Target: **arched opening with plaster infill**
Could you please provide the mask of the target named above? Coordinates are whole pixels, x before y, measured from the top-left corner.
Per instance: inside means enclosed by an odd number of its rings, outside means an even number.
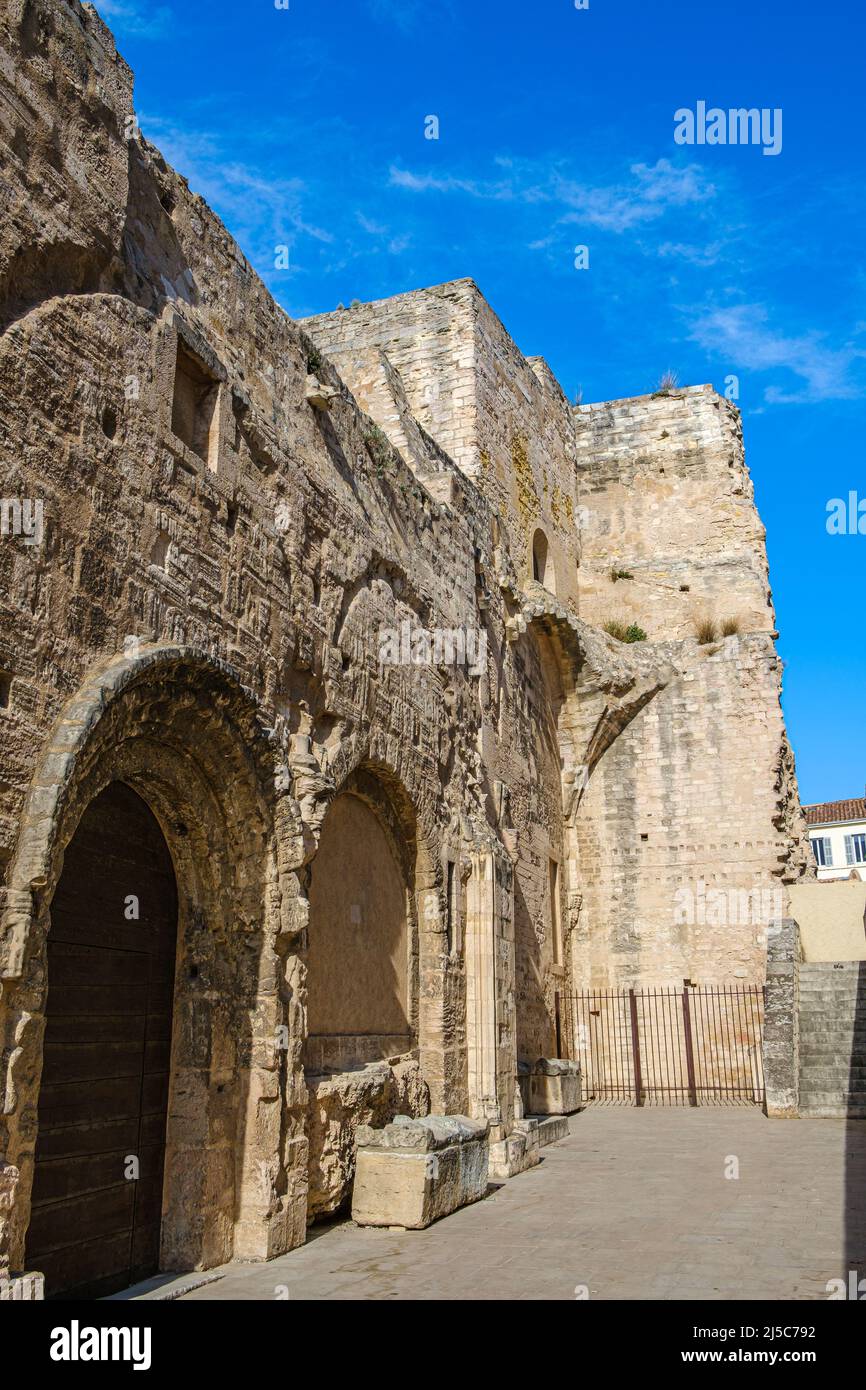
[[[309,888],[310,918],[307,964],[308,1060],[318,1071],[325,1067],[340,1070],[408,1052],[416,1043],[413,886],[414,872],[406,830],[383,785],[370,773],[357,777],[335,798],[324,819],[318,851],[312,863]]]

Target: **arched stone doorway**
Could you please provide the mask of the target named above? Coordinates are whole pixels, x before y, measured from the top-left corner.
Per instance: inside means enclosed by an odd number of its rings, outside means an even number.
[[[0,1155],[20,1173],[10,1213],[0,1213],[0,1243],[12,1268],[24,1268],[36,1158],[52,914],[65,863],[89,809],[108,788],[122,782],[150,809],[168,848],[177,886],[177,951],[159,1263],[166,1270],[208,1268],[234,1258],[265,1259],[303,1242],[306,1222],[305,1109],[292,1084],[300,1070],[303,1035],[300,946],[306,918],[294,865],[302,863],[309,832],[277,739],[229,667],[190,649],[158,648],[96,670],[66,708],[34,774],[16,855],[9,871],[0,939],[0,1015],[7,1108],[0,1116]]]
[[[174,996],[178,895],[171,857],[157,820],[138,794],[121,782],[112,782],[89,804],[65,853],[63,871],[52,901],[47,951],[48,996],[30,1225],[27,1240],[27,1265],[45,1273],[47,1296],[101,1297],[153,1274],[159,1268],[164,1162]]]

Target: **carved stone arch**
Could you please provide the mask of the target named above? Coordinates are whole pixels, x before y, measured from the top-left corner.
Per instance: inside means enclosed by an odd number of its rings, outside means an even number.
[[[0,1122],[0,1152],[20,1173],[10,1227],[0,1235],[13,1267],[22,1267],[37,1135],[36,1119],[46,1006],[46,962],[52,898],[62,873],[64,854],[86,809],[110,784],[126,783],[150,809],[165,838],[177,881],[178,927],[161,1251],[163,1268],[208,1267],[234,1257],[266,1258],[304,1240],[304,1175],[293,1170],[300,1117],[286,1103],[287,1079],[299,1066],[305,1018],[298,1000],[298,965],[288,950],[304,920],[291,868],[303,858],[303,831],[289,768],[257,702],[228,665],[194,649],[155,647],[97,669],[63,710],[34,776],[10,873],[2,935],[2,1015],[7,1106]]]

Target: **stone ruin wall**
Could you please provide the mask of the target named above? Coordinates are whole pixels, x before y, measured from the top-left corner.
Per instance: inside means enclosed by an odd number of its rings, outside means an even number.
[[[765,547],[765,532],[755,508],[753,487],[744,458],[739,410],[706,385],[574,409],[576,452],[581,502],[581,612],[588,621],[601,624],[613,617],[640,624],[653,641],[691,638],[700,619],[737,620],[744,632],[772,632],[775,626]],[[614,580],[613,571],[626,571],[632,578]]]
[[[0,669],[11,678],[0,789],[2,1108],[0,1262],[22,1268],[45,1011],[45,937],[64,846],[89,798],[111,777],[126,777],[154,806],[178,869],[181,910],[176,1070],[169,1162],[168,1258],[175,1264],[267,1257],[302,1241],[306,1218],[338,1207],[351,1180],[354,1127],[425,1109],[487,1113],[500,1136],[513,1121],[513,1058],[553,1052],[556,997],[585,982],[760,974],[763,956],[751,930],[682,933],[671,925],[672,871],[734,879],[801,872],[796,792],[778,704],[779,670],[770,639],[761,533],[736,447],[736,416],[705,391],[698,412],[723,412],[725,444],[699,436],[683,504],[691,522],[698,501],[737,485],[730,564],[712,569],[712,535],[701,533],[708,594],[722,592],[752,626],[734,650],[700,651],[663,607],[681,573],[675,509],[664,518],[669,544],[661,574],[652,570],[634,447],[605,442],[619,409],[648,432],[681,405],[627,402],[594,409],[591,442],[541,359],[524,359],[470,280],[295,324],[277,307],[217,218],[134,130],[131,75],[95,11],[72,0],[11,0],[2,17],[0,120],[9,197],[0,224],[1,496],[43,499],[45,544],[0,543]],[[342,792],[381,805],[406,853],[411,1049],[400,1057],[362,1058],[307,1037],[305,1007],[310,877],[328,803]],[[626,649],[585,622],[602,620],[605,526],[621,508],[631,540],[608,559],[647,570],[639,602],[653,641]],[[378,633],[403,625],[483,629],[489,642],[484,670],[380,664]],[[210,404],[203,437],[175,434],[177,392],[188,368]],[[556,572],[556,597],[530,582],[532,533],[544,529]],[[309,332],[330,360],[315,369],[334,397],[327,413],[308,401]],[[554,962],[549,860],[558,860],[564,960]],[[454,861],[461,948],[448,950],[447,861]],[[487,969],[497,1031],[476,1008]],[[599,533],[579,527],[584,494]]]
[[[582,964],[574,968],[587,984],[646,983],[678,985],[686,977],[699,984],[764,978],[767,915],[787,912],[786,883],[812,872],[780,702],[782,667],[774,649],[774,618],[764,538],[743,453],[741,421],[737,409],[705,386],[574,409],[580,497],[582,617],[599,624],[613,618],[640,625],[678,674],[614,744],[589,787],[578,821],[579,880],[587,885],[576,935]],[[719,629],[718,641],[698,644],[697,624],[708,617]],[[719,631],[725,619],[734,618],[740,631],[725,639]],[[755,892],[756,921],[751,902],[744,920],[743,895]],[[738,892],[725,903],[702,896]],[[688,894],[694,902],[694,917],[688,921]],[[632,577],[615,579],[612,570],[623,570]]]
[[[541,358],[524,359],[470,280],[308,319],[314,340],[349,372],[373,352],[392,361],[413,409],[435,401],[424,422],[440,442],[459,440],[460,455],[487,497],[523,588],[529,588],[532,534],[541,525],[549,539],[558,595],[568,610],[599,627],[612,618],[644,626],[649,640],[639,646],[656,675],[651,702],[597,758],[568,732],[569,704],[548,660],[546,705],[552,710],[562,783],[554,792],[547,724],[537,705],[522,725],[518,759],[485,727],[485,761],[511,789],[518,833],[518,947],[527,973],[538,967],[531,940],[537,937],[543,959],[545,1008],[526,1032],[531,1006],[517,1012],[528,1056],[552,1025],[558,977],[550,949],[550,904],[542,872],[549,854],[564,861],[561,912],[570,940],[571,980],[578,987],[763,979],[766,905],[786,911],[785,883],[811,871],[780,703],[781,667],[773,643],[775,623],[763,536],[744,457],[739,412],[707,386],[572,409]],[[529,697],[544,679],[543,634],[533,627],[503,656],[503,678]],[[699,645],[695,625],[704,617],[736,620],[741,632],[722,641]],[[472,341],[478,387],[470,395],[456,365],[468,359]],[[368,395],[368,406],[390,436],[396,413]],[[703,899],[720,891],[754,895],[744,913],[742,895],[724,905]],[[575,798],[569,777],[576,767],[589,776],[585,792]],[[633,576],[613,580],[613,568]]]

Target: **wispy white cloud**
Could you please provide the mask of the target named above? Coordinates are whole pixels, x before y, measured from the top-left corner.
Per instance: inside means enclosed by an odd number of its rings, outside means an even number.
[[[168,34],[173,24],[173,15],[169,6],[159,5],[155,6],[133,0],[95,0],[95,7],[103,20],[116,34],[147,38],[160,38]]]
[[[716,188],[698,165],[677,166],[663,158],[652,166],[638,162],[629,169],[630,178],[615,184],[590,182],[566,176],[557,161],[519,161],[499,156],[495,162],[504,176],[494,180],[480,180],[452,174],[419,173],[392,165],[389,174],[390,185],[414,192],[458,193],[485,200],[520,202],[524,204],[548,204],[554,210],[559,224],[575,223],[616,233],[621,233],[664,216],[669,210],[705,204],[716,198]]]
[[[372,236],[380,237],[388,234],[387,227],[367,217],[360,211],[356,213],[358,224]]]
[[[367,10],[374,20],[382,24],[391,24],[404,33],[409,33],[424,20],[429,18],[430,5],[427,0],[367,0]],[[436,7],[437,15],[437,23],[441,24],[444,18],[451,19],[455,14],[454,0],[439,0]]]
[[[356,214],[357,222],[367,234],[376,241],[377,245],[376,249],[383,245],[389,254],[398,255],[407,250],[411,243],[411,236],[407,233],[395,235],[387,225],[377,222],[359,211]]]
[[[554,180],[554,195],[568,210],[561,221],[575,222],[617,233],[621,233],[664,216],[671,209],[703,204],[715,198],[716,189],[701,168],[695,165],[676,166],[666,159],[659,159],[654,166],[639,163],[631,166],[629,180],[610,185],[593,185],[556,176]]]
[[[446,175],[420,174],[392,165],[389,171],[389,181],[391,186],[415,192],[463,193],[476,198],[491,199],[514,196],[507,181],[494,184]]]
[[[861,365],[866,353],[849,343],[837,348],[828,345],[825,333],[815,331],[799,334],[789,334],[772,328],[767,307],[753,303],[711,309],[700,314],[688,336],[713,356],[725,355],[730,363],[742,370],[758,372],[788,372],[801,383],[795,390],[772,383],[765,388],[764,399],[769,404],[799,404],[858,398],[866,394],[866,383]]]
[[[308,190],[303,180],[275,176],[251,164],[227,158],[222,138],[208,131],[190,130],[168,124],[142,113],[142,122],[168,162],[186,178],[194,192],[199,193],[225,221],[253,264],[263,273],[272,267],[277,246],[293,248],[302,236],[323,243],[332,243],[334,234],[306,216],[304,210]]]
[[[662,258],[671,258],[683,260],[693,265],[706,268],[717,264],[723,254],[724,244],[720,241],[714,241],[705,245],[699,245],[680,242],[666,241],[658,245],[658,255]]]

